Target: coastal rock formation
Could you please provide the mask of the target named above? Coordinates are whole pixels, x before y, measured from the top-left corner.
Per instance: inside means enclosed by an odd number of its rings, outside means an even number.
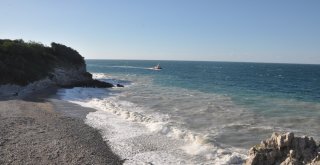
[[[93,79],[91,74],[86,71],[86,66],[84,58],[75,50],[62,44],[52,43],[51,47],[45,46],[40,43],[32,42],[25,42],[22,40],[0,40],[0,96],[16,96],[47,88],[51,86],[66,87],[103,87],[101,88],[113,87],[112,84]]]
[[[113,87],[113,84],[93,79],[91,74],[90,73],[86,71],[85,65],[84,65],[79,68],[56,68],[52,74],[51,73],[50,79],[53,82],[57,85],[61,87],[67,88],[78,87],[91,87],[104,88],[108,88]]]
[[[59,67],[55,68],[53,72],[49,74],[49,79],[56,83],[57,85],[61,86],[65,86],[70,85],[77,82],[81,82],[91,80],[92,78],[91,74],[86,72],[85,65],[78,67],[68,67],[70,68],[63,67]]]
[[[307,136],[299,137],[295,137],[294,134],[289,132],[285,134],[273,133],[270,138],[261,142],[261,144],[255,146],[250,149],[248,158],[246,161],[246,165],[301,165],[305,164],[316,165],[320,165],[320,147],[316,143],[312,137],[305,137]]]

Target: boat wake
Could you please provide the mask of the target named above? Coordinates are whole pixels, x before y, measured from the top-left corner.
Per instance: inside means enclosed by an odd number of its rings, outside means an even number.
[[[161,69],[153,67],[144,67],[130,66],[104,66],[102,67],[111,68],[115,68],[130,69],[137,69],[152,70],[161,70]]]

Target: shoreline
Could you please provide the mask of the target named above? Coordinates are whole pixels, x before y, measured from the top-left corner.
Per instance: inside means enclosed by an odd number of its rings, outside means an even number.
[[[99,131],[85,124],[83,117],[88,113],[93,111],[92,109],[83,107],[51,97],[56,93],[57,87],[50,89],[46,89],[42,91],[38,91],[22,98],[4,98],[0,99],[0,164],[49,164],[53,163],[64,164],[122,164],[123,160],[118,156],[112,152],[109,146],[102,138]],[[67,114],[68,110],[73,110],[77,115]]]
[[[113,91],[97,91],[87,88],[78,88],[60,92],[59,95],[64,100],[86,107],[94,108],[94,111],[89,113],[86,117],[86,123],[100,132],[103,139],[109,143],[112,150],[122,158],[126,160],[123,164],[210,164],[242,164],[244,161],[244,156],[236,151],[234,152],[223,147],[203,141],[197,134],[176,128],[170,126],[166,126],[160,121],[157,122],[145,115],[134,110],[126,110],[126,106],[131,104],[127,102],[117,102],[115,97],[118,93],[117,90]],[[95,92],[98,99],[90,100]],[[100,97],[99,93],[105,95],[107,97]]]
[[[3,99],[0,98],[0,164],[19,164],[23,163],[36,164],[46,164],[50,163],[67,164],[197,164],[201,162],[205,164],[241,164],[246,162],[244,157],[218,146],[210,146],[202,145],[200,146],[193,143],[186,145],[185,141],[167,136],[163,133],[151,131],[145,126],[138,122],[128,122],[122,113],[117,112],[113,108],[119,106],[116,104],[111,104],[111,111],[92,104],[86,105],[64,99],[58,92],[59,88],[54,87],[35,91],[32,94],[21,97],[20,96]],[[254,162],[259,158],[255,155],[250,153],[251,158],[246,160]],[[209,149],[212,153],[204,155],[198,154]]]

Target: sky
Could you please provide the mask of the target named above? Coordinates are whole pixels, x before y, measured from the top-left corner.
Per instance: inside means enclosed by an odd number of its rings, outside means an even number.
[[[26,41],[37,41],[49,46],[51,42],[62,43],[75,49],[87,59],[132,59],[165,60],[220,61],[298,63],[305,63],[320,64],[320,0],[186,0],[59,0],[0,0],[0,38],[15,39],[22,39]]]

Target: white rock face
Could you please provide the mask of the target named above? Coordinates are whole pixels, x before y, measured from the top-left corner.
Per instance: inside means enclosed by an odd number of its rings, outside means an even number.
[[[69,69],[61,68],[56,68],[53,73],[52,73],[54,77],[52,79],[53,82],[58,85],[67,85],[71,84],[75,82],[82,81],[90,80],[91,78],[85,76],[86,70],[86,69],[82,67],[80,68],[73,68]]]
[[[270,139],[262,141],[260,145],[256,145],[249,150],[249,155],[245,165],[300,165],[305,164],[316,165],[320,165],[320,159],[319,152],[320,148],[316,144],[312,137],[294,137],[293,133],[280,134],[278,133],[273,133]]]
[[[3,97],[8,97],[17,95],[22,96],[27,95],[33,92],[47,88],[51,86],[58,85],[58,86],[63,85],[69,85],[75,82],[90,80],[92,78],[86,73],[86,69],[85,66],[83,66],[78,68],[74,67],[66,68],[55,68],[51,76],[38,81],[33,82],[25,86],[14,85],[12,84],[1,85],[0,88],[0,96]]]

